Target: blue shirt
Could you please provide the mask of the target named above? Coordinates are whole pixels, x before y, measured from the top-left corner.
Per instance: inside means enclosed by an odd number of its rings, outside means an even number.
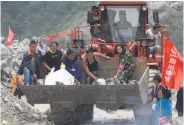
[[[162,117],[167,117],[169,119],[173,118],[172,117],[172,108],[171,101],[169,99],[163,98],[156,104],[155,110],[156,108],[156,111],[154,111],[155,115],[155,121],[158,125],[158,119]]]
[[[79,80],[81,78],[82,74],[80,67],[77,60],[75,59],[76,60],[71,60],[67,59],[66,63],[65,61],[66,69],[67,71],[74,76],[75,79]]]

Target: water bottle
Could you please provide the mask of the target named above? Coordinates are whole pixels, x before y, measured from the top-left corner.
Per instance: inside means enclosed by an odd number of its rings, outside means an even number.
[[[50,72],[51,73],[53,73],[55,70],[55,66],[53,67],[52,68]]]
[[[66,67],[63,63],[60,65],[60,69],[63,69],[61,70],[66,69]]]

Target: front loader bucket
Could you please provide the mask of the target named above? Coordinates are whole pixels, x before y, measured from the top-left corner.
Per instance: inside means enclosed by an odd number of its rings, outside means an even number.
[[[99,61],[99,66],[98,77],[100,78],[104,78],[109,79],[107,78],[112,78],[116,75],[117,71],[117,68],[119,64],[119,58],[113,58],[110,60],[103,59],[99,59],[98,63]]]
[[[139,92],[138,82],[133,85],[43,85],[45,86],[39,85],[30,86],[20,85],[19,87],[25,95],[27,97],[27,101],[31,104],[43,104],[58,103],[67,104],[64,106],[70,106],[68,107],[78,104],[97,104],[97,106],[102,107],[117,109],[122,105],[132,105],[138,103],[142,103]]]
[[[95,104],[100,108],[119,109],[122,105],[124,108],[132,106],[136,104],[141,104],[145,103],[147,99],[148,87],[148,78],[149,74],[148,73],[149,69],[146,67],[146,63],[144,59],[135,58],[136,70],[134,74],[134,84],[122,85],[39,85],[29,86],[19,85],[19,87],[25,95],[26,96],[29,103],[33,105],[34,104],[42,104],[61,103],[64,108],[75,108],[77,105],[82,104]],[[112,64],[113,60],[106,60],[106,63],[102,60],[99,61],[99,67],[101,67],[99,70],[101,76],[106,75],[107,75],[106,78],[109,78],[115,75],[117,69],[118,63],[119,65],[118,59],[114,59],[116,63]]]

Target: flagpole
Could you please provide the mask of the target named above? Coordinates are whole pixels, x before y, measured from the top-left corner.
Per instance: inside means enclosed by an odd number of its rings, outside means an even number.
[[[162,44],[161,55],[161,63],[162,65],[161,70],[161,74],[163,74],[164,68],[164,62],[165,48],[165,41],[166,37],[165,36],[161,36],[162,40]],[[161,113],[162,103],[160,103],[159,117],[159,120],[161,115]],[[159,121],[159,125],[161,125],[161,120],[160,120]],[[162,86],[160,92],[161,90],[161,95],[162,93]],[[163,75],[160,76],[163,77]],[[161,96],[163,96],[162,94]],[[162,82],[162,84],[163,84],[163,83]]]
[[[163,26],[161,35],[161,39],[162,43],[161,41],[162,46],[160,47],[162,47],[161,52],[161,62],[162,66],[161,69],[161,73],[163,73],[164,68],[163,70],[164,66],[164,62],[165,48],[165,41],[168,37],[169,39],[168,33],[166,27],[167,26]]]
[[[162,51],[161,55],[162,53],[161,63],[162,61],[162,73],[164,70],[164,61],[165,49],[165,43],[166,37],[164,37],[163,40],[162,45],[163,43],[162,47],[163,47]]]
[[[162,75],[163,70],[163,66],[164,66],[163,62],[163,58],[164,54],[163,56],[164,46],[164,38],[165,38],[163,34],[163,30],[162,29],[161,38],[161,45],[162,43],[161,48],[162,46],[161,51],[161,65],[160,70]]]

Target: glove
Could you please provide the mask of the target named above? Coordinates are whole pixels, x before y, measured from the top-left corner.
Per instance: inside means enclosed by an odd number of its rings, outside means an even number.
[[[118,70],[123,71],[125,66],[124,64],[120,64],[118,68]]]

